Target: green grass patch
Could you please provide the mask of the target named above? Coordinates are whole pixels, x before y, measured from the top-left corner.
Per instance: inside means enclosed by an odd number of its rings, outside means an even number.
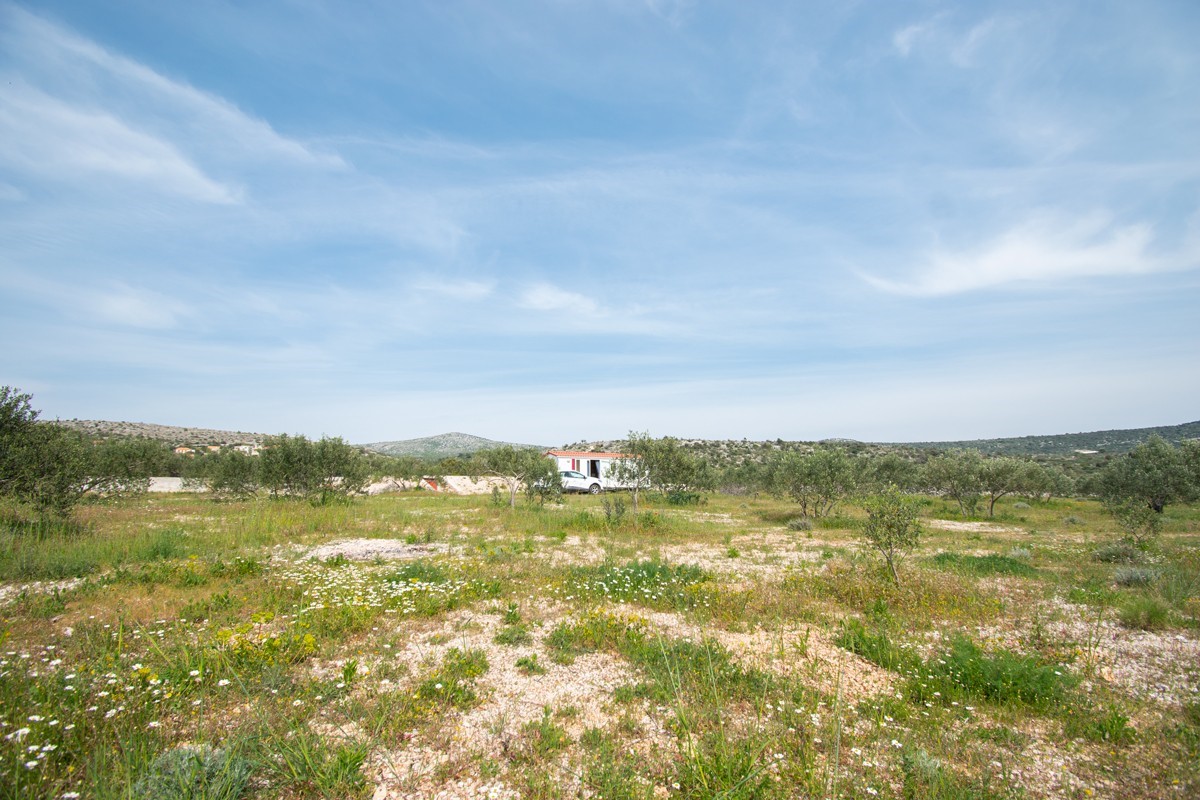
[[[929,560],[936,567],[964,574],[982,577],[1000,575],[1034,578],[1040,574],[1038,570],[1021,560],[1008,556],[992,554],[984,556],[974,556],[942,551]]]

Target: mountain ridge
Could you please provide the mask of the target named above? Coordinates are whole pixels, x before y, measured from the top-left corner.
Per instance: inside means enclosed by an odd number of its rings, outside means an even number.
[[[828,438],[815,443],[849,446],[892,447],[928,450],[973,448],[990,455],[1069,455],[1085,451],[1101,453],[1124,453],[1156,434],[1176,445],[1186,439],[1200,439],[1200,420],[1175,425],[1085,432],[969,440],[910,442],[861,442],[840,438]],[[261,443],[270,435],[263,433],[116,421],[71,419],[46,421],[75,429],[94,437],[124,437],[157,439],[173,446],[182,445]],[[430,459],[469,455],[481,449],[506,445],[522,448],[550,449],[546,446],[503,442],[460,432],[450,432],[432,436],[361,444],[355,446],[387,455],[407,455]],[[785,444],[784,440],[749,440],[691,439],[679,437],[682,443],[693,446],[726,444],[735,449]],[[620,445],[621,440],[578,441],[565,446],[569,449],[612,449]],[[814,442],[785,442],[789,444],[814,444]]]

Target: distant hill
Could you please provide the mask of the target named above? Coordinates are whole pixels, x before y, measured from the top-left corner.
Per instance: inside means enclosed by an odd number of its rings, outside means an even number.
[[[518,444],[496,441],[464,433],[452,432],[429,437],[363,444],[363,448],[390,456],[413,456],[426,459],[438,459],[459,456],[469,456],[477,451],[507,445],[519,448],[550,449],[539,445]]]
[[[680,439],[681,445],[718,466],[739,463],[744,460],[758,461],[773,450],[795,450],[803,452],[818,446],[842,447],[859,454],[877,454],[887,451],[899,451],[923,461],[926,456],[918,451],[961,449],[976,449],[991,455],[1076,457],[1082,451],[1110,454],[1127,452],[1156,434],[1175,445],[1186,439],[1200,438],[1200,421],[1173,426],[977,440],[897,443],[870,443],[841,438],[825,439],[820,442],[772,440],[767,441]],[[566,449],[592,451],[619,450],[625,445],[622,440],[580,441],[567,445]]]
[[[1155,434],[1177,446],[1184,440],[1200,438],[1200,420],[1179,425],[1132,429],[1111,430],[1094,432],[960,441],[924,442],[906,443],[905,446],[926,449],[948,449],[973,448],[987,454],[1002,455],[1069,455],[1079,450],[1109,453],[1126,453]]]
[[[184,445],[228,445],[248,443],[261,444],[268,434],[247,432],[117,421],[71,419],[46,421],[80,431],[91,438],[144,438],[162,441],[173,446]]]

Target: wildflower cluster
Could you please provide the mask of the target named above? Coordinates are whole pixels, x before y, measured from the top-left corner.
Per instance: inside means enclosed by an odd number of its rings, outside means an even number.
[[[198,712],[202,701],[193,698],[208,687],[219,688],[200,666],[188,668],[154,666],[146,656],[162,650],[178,632],[175,625],[160,620],[155,628],[129,630],[100,624],[79,633],[101,647],[90,659],[52,643],[0,653],[0,784],[16,788],[16,796],[45,797],[82,778],[78,767],[102,751],[139,738],[156,739],[179,720],[180,712]]]
[[[671,566],[659,561],[633,561],[624,566],[583,567],[572,570],[565,588],[558,590],[565,600],[573,600],[579,597],[599,598],[620,603],[634,603],[647,606],[678,609],[709,605],[709,601],[701,586],[711,578],[701,567],[691,565]]]
[[[408,575],[408,571],[371,564],[332,564],[311,561],[295,564],[274,574],[273,579],[301,593],[305,604],[298,610],[301,615],[333,608],[350,608],[373,609],[406,615],[432,615],[459,605],[486,594],[489,588],[482,582],[447,574],[441,569],[432,570],[430,576]]]

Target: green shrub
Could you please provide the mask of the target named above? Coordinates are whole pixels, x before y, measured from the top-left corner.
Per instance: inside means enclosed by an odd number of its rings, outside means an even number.
[[[665,493],[665,499],[668,505],[676,506],[701,505],[704,499],[700,493],[688,491],[677,490]]]
[[[1168,626],[1170,613],[1169,608],[1157,598],[1142,596],[1127,599],[1121,606],[1119,613],[1119,618],[1122,625],[1128,628],[1150,631],[1163,629]]]
[[[814,526],[812,520],[807,517],[800,517],[789,520],[785,526],[790,530],[800,532],[805,532],[812,531]]]
[[[251,767],[245,758],[230,750],[213,748],[207,745],[194,746],[184,745],[159,754],[151,764],[148,770],[134,785],[132,795],[139,800],[236,800],[243,793],[251,773]]]
[[[1125,587],[1140,587],[1150,585],[1158,576],[1158,572],[1151,568],[1136,566],[1125,566],[1117,569],[1114,574],[1114,581],[1119,585]]]
[[[1093,552],[1092,556],[1095,561],[1106,563],[1121,563],[1134,564],[1141,563],[1144,558],[1144,552],[1128,542],[1116,542],[1105,546]]]

